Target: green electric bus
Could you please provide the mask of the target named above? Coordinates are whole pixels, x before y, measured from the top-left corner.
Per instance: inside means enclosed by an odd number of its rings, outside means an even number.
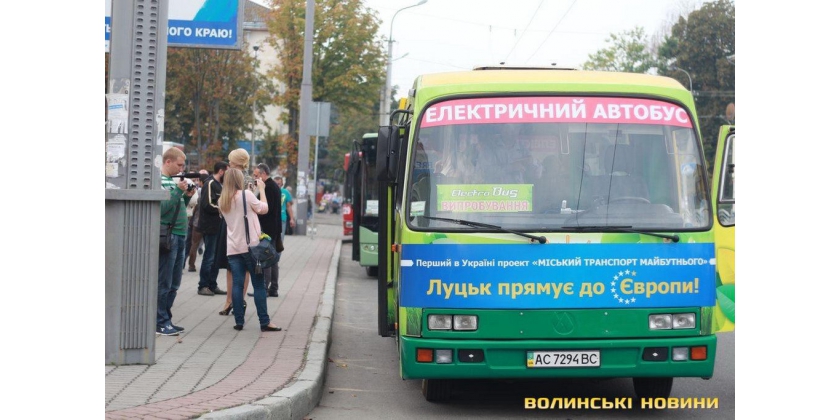
[[[378,197],[379,192],[377,182],[374,175],[376,164],[377,133],[368,133],[363,135],[361,142],[354,142],[347,164],[345,190],[350,203],[352,218],[352,244],[352,259],[359,262],[365,268],[368,275],[375,278],[378,274],[378,227],[379,223],[378,212],[379,208]]]
[[[689,92],[673,79],[649,75],[563,69],[482,67],[469,71],[418,76],[404,103],[379,130],[376,173],[379,186],[378,333],[397,338],[401,378],[422,380],[422,392],[428,401],[446,401],[462,378],[632,378],[637,397],[668,397],[675,377],[711,378],[717,345],[712,322],[716,301],[713,209],[694,101]]]

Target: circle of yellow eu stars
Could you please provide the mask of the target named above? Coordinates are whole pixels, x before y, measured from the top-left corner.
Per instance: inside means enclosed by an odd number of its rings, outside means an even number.
[[[627,299],[622,292],[621,296],[617,292],[616,284],[619,278],[628,276],[632,277],[636,276],[636,271],[632,271],[628,269],[619,271],[614,277],[610,284],[611,288],[610,290],[613,295],[613,298],[617,300],[620,304],[629,305],[632,303],[636,303],[636,298],[634,297]]]

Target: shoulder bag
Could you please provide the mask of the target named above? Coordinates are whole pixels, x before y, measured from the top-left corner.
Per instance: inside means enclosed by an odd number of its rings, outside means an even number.
[[[176,223],[180,210],[180,203],[178,203],[176,207],[176,211],[171,221],[168,225],[161,224],[159,233],[160,237],[159,242],[159,253],[165,253],[171,251],[171,236],[174,225]]]
[[[260,241],[257,245],[253,246],[248,245],[249,252],[256,262],[256,272],[258,273],[262,272],[262,269],[270,267],[274,265],[278,262],[280,257],[273,244],[271,244],[270,239],[267,235],[261,235]],[[249,226],[247,215],[247,207],[248,205],[246,199],[245,192],[243,189],[242,194],[246,233],[246,243],[250,245]]]

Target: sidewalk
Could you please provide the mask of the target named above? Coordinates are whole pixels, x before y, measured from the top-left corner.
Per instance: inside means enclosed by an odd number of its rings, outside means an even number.
[[[280,265],[279,298],[268,298],[268,311],[273,323],[283,328],[281,332],[260,332],[252,297],[247,297],[245,329],[234,331],[233,315],[221,316],[218,312],[224,307],[225,295],[203,296],[197,294],[198,273],[185,271],[173,309],[174,323],[187,329],[178,337],[157,336],[155,343],[156,365],[105,366],[105,414],[107,419],[183,419],[199,417],[203,419],[301,419],[318,404],[323,383],[334,303],[334,293],[342,235],[339,215],[316,215],[317,232],[316,236],[287,235]],[[218,280],[219,287],[226,290],[226,271],[221,269]],[[201,264],[198,256],[196,266]]]

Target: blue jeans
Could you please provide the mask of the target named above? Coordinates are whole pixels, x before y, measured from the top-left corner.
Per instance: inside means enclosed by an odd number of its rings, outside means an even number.
[[[157,326],[162,327],[170,325],[172,316],[171,309],[181,283],[182,273],[184,264],[186,245],[185,236],[171,234],[170,239],[171,247],[169,253],[160,253],[159,258],[158,285],[157,320]]]
[[[199,273],[200,278],[198,286],[199,291],[202,287],[207,287],[211,290],[214,290],[218,287],[217,280],[219,269],[215,263],[217,242],[222,234],[218,233],[216,234],[205,234],[203,238],[205,246],[205,251],[203,255]]]
[[[228,255],[229,270],[232,274],[233,286],[232,294],[234,319],[236,325],[244,325],[244,312],[243,297],[244,281],[246,270],[251,274],[251,283],[254,289],[254,300],[259,320],[261,326],[267,326],[270,322],[270,318],[267,312],[266,291],[264,278],[262,272],[255,273],[256,263],[252,256],[247,252],[242,254]]]

